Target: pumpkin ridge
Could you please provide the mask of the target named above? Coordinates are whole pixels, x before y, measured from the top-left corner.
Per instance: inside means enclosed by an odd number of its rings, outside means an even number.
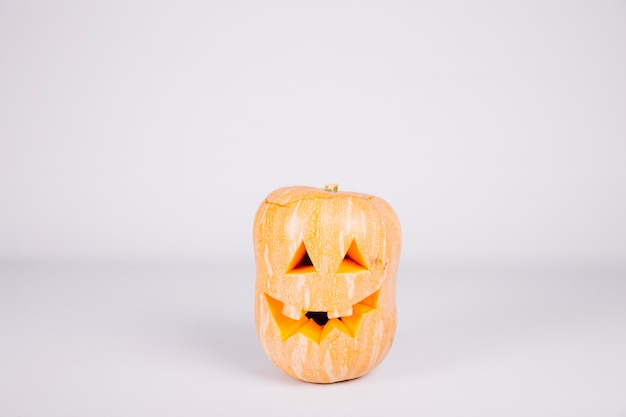
[[[295,198],[285,203],[281,203],[268,200],[270,199],[265,199],[265,204],[273,205],[281,207],[287,207],[292,204],[300,201],[317,200],[324,199],[322,200],[327,200],[332,198],[332,196],[326,196],[320,195],[318,196],[314,196]],[[366,194],[362,195],[355,194],[349,193],[345,193],[352,197],[364,200],[370,200],[376,197],[375,196]],[[343,192],[336,192],[335,194],[340,194]]]

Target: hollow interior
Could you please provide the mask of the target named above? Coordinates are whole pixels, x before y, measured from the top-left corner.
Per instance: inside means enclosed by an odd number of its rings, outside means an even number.
[[[355,273],[365,271],[369,271],[366,261],[357,244],[354,238],[343,259],[336,273]]]
[[[294,254],[286,272],[288,274],[294,274],[315,272],[315,268],[303,242],[302,242]]]
[[[306,317],[307,317],[314,320],[319,326],[324,326],[329,320],[327,313],[328,312],[316,312],[310,311],[306,313]]]

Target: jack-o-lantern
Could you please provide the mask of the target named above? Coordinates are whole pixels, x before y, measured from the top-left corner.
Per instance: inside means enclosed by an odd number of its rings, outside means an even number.
[[[396,326],[395,289],[401,242],[401,233],[398,218],[390,205],[378,197],[358,193],[337,191],[336,184],[322,189],[301,186],[281,188],[269,194],[257,211],[254,223],[254,247],[256,264],[255,319],[260,342],[272,362],[288,375],[308,382],[331,383],[360,377],[379,365],[391,346]]]

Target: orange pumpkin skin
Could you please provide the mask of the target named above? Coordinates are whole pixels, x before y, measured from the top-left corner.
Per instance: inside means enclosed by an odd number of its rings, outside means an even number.
[[[318,383],[331,383],[360,377],[374,368],[382,361],[391,347],[396,327],[395,290],[401,243],[400,223],[389,203],[375,196],[350,192],[330,192],[323,189],[296,186],[281,188],[269,194],[256,213],[253,236],[256,267],[255,310],[256,327],[261,344],[271,361],[286,374],[301,380]]]

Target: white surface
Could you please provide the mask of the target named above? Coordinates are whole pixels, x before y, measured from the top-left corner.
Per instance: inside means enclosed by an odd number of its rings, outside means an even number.
[[[261,415],[317,416],[328,415],[626,417],[626,163],[626,1],[299,1],[58,2],[0,1],[0,417],[42,417]],[[403,228],[402,268],[399,281],[399,326],[395,344],[382,366],[360,380],[329,386],[303,384],[282,375],[262,353],[253,326],[252,220],[259,203],[274,188],[297,184],[319,186],[337,181],[342,189],[380,195],[396,209]]]
[[[252,215],[264,197],[275,188],[296,184],[315,186],[337,181],[342,189],[376,194],[388,200],[398,212],[405,231],[404,253],[414,259],[447,261],[542,261],[578,259],[613,261],[626,258],[626,122],[626,2],[617,0],[413,1],[118,1],[0,1],[0,259],[35,259],[211,262],[216,259],[243,259],[248,253]]]
[[[253,322],[253,267],[247,264],[197,267],[107,265],[3,265],[0,269],[0,416],[185,416],[230,415],[315,416],[326,415],[393,416],[522,416],[553,417],[626,416],[626,268],[540,268],[520,270],[430,270],[401,267],[398,293],[399,325],[393,348],[379,367],[361,379],[333,385],[310,385],[285,376],[269,362],[258,343]]]

